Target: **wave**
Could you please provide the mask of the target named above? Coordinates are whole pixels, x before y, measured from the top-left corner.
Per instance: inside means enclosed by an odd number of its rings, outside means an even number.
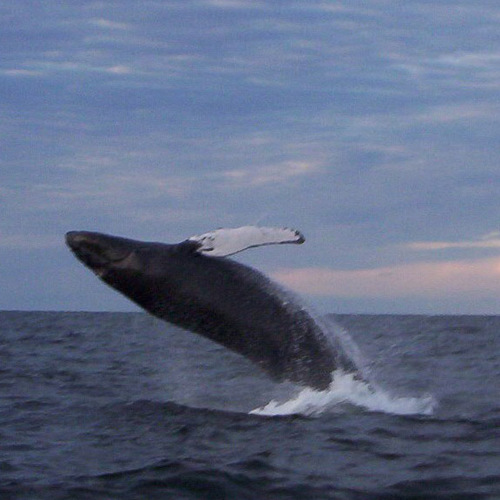
[[[381,388],[374,386],[367,382],[359,379],[352,373],[346,373],[339,370],[334,372],[332,382],[327,390],[319,391],[309,388],[304,388],[294,397],[284,402],[273,400],[263,406],[250,411],[250,414],[269,416],[279,416],[297,414],[308,416],[317,416],[326,413],[343,411],[348,407],[357,407],[368,411],[388,413],[398,415],[431,415],[438,404],[432,395],[427,395],[419,397],[402,397],[393,395]]]

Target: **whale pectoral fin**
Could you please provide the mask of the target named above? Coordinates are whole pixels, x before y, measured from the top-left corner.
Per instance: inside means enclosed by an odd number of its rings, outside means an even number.
[[[289,243],[300,244],[304,242],[305,238],[299,231],[288,228],[279,228],[247,226],[236,228],[222,228],[199,235],[193,236],[185,241],[198,243],[197,252],[207,256],[222,257],[235,254],[249,248],[274,244],[284,244]]]

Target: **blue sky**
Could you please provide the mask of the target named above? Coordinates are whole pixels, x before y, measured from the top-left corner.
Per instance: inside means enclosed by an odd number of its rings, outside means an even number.
[[[0,309],[133,310],[134,306],[99,282],[73,258],[63,244],[66,230],[94,230],[141,239],[172,242],[219,227],[252,224],[294,226],[308,238],[304,245],[251,250],[237,257],[292,288],[323,312],[500,314],[500,29],[500,5],[497,0],[429,0],[299,1],[220,0],[47,2],[22,0],[0,5],[0,89],[1,93],[0,148]]]

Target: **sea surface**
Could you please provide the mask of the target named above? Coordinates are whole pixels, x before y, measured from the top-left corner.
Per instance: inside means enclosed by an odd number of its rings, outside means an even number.
[[[317,392],[288,384],[277,384],[244,359],[200,337],[139,313],[0,312],[0,499],[236,499],[500,499],[500,316],[330,316],[332,335],[341,336],[362,370],[367,383],[338,372],[329,391]]]

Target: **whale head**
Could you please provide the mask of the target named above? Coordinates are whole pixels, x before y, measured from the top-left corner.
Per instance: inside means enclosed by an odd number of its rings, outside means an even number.
[[[139,259],[135,258],[140,250],[141,247],[140,242],[124,238],[112,236],[96,232],[82,231],[71,231],[66,234],[66,243],[76,257],[96,274],[104,280],[114,270],[120,269],[139,270]]]
[[[153,242],[148,242],[119,237],[96,232],[82,231],[71,231],[66,234],[66,243],[76,258],[97,275],[102,281],[151,312],[155,308],[151,304],[158,303],[158,295],[167,295],[158,291],[162,289],[172,291],[182,285],[184,273],[180,270],[186,263],[186,257],[192,256],[199,244],[194,242],[187,242],[175,245]]]

